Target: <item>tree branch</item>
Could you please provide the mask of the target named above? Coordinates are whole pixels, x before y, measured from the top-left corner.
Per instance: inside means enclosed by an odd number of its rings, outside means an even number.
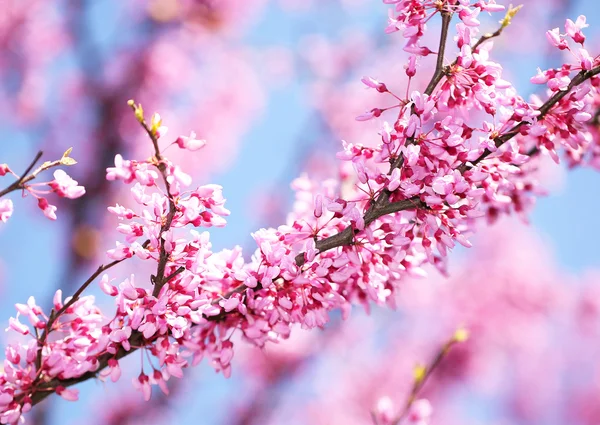
[[[433,372],[437,369],[441,362],[447,355],[453,345],[460,342],[464,342],[467,338],[467,331],[463,329],[459,329],[452,338],[445,343],[437,353],[429,365],[424,367],[419,367],[415,371],[415,379],[409,396],[403,409],[399,415],[391,421],[391,425],[398,425],[406,416],[409,412],[411,407],[418,395]]]
[[[98,358],[98,369],[94,372],[88,372],[79,377],[62,380],[56,378],[38,385],[33,391],[31,404],[35,405],[47,397],[59,386],[68,387],[92,378],[96,378],[99,371],[107,367],[109,359],[120,359],[135,351],[139,348],[153,341],[146,341],[141,332],[134,331],[128,340],[132,347],[130,351],[125,351],[121,346],[115,354],[106,353]],[[407,210],[427,207],[418,196],[403,200],[393,202],[389,201],[391,194],[389,190],[383,189],[364,214],[365,226],[369,225],[381,216]],[[596,75],[600,74],[600,66],[589,71],[581,71],[571,82],[566,90],[556,93],[539,108],[540,118],[544,116],[563,98],[575,87]],[[353,244],[356,230],[349,226],[341,232],[316,242],[317,250],[321,253],[334,248]],[[397,419],[396,424],[406,415],[417,394],[423,386],[433,370],[437,367],[449,348],[455,341],[450,341],[436,356],[420,381],[416,382],[403,412]],[[164,247],[164,239],[161,238],[159,261],[157,276],[153,279],[155,286],[153,294],[157,295],[161,288],[174,274],[165,277],[165,270],[168,257]],[[168,193],[170,189],[166,176],[166,166],[158,148],[158,138],[143,119],[139,121],[154,142],[156,165],[163,175]],[[500,146],[516,135],[523,123],[519,123],[506,133],[495,139],[496,146]],[[173,201],[169,195],[170,210],[161,229],[161,234],[170,228],[176,209]],[[243,293],[247,288],[244,284],[225,294],[225,299],[236,293]],[[204,316],[209,321],[221,320],[227,317],[230,313],[224,312],[217,316],[210,317]],[[475,44],[475,48],[484,41],[492,37],[500,34],[501,29],[494,33],[483,37]],[[295,258],[296,264],[301,267],[305,262],[304,253],[300,253]],[[442,77],[436,72],[430,84],[434,88]],[[449,15],[442,12],[443,26],[449,23]],[[473,163],[476,164],[486,158],[491,153],[485,153]],[[463,173],[467,169],[463,166],[458,169]],[[438,64],[443,62],[439,55]],[[441,39],[445,39],[446,35],[442,34]],[[213,301],[214,305],[221,299]],[[443,56],[443,48],[439,49]]]
[[[154,156],[155,164],[162,176],[166,191],[169,204],[169,211],[161,227],[159,236],[160,240],[159,257],[156,276],[151,277],[154,285],[153,296],[157,297],[164,284],[170,279],[165,277],[166,265],[169,258],[169,254],[166,250],[165,245],[165,240],[162,236],[164,232],[169,231],[176,212],[176,207],[171,195],[170,186],[166,169],[166,165],[160,151],[158,143],[158,138],[155,129],[149,126],[144,117],[140,106],[136,106],[134,101],[129,101],[129,104],[133,110],[139,122],[150,138],[153,144],[155,152]]]
[[[600,73],[600,65],[590,70],[582,70],[573,78],[568,86],[565,90],[557,92],[548,99],[538,110],[540,113],[538,116],[538,120],[542,118],[549,113],[552,108],[562,99],[570,93],[572,89]],[[522,121],[521,122],[512,127],[510,130],[494,139],[494,143],[497,149],[498,148],[518,134],[521,127],[527,123]],[[486,149],[479,158],[471,162],[472,166],[468,168],[467,164],[463,164],[458,170],[462,173],[475,166],[492,154],[490,150]],[[529,152],[532,154],[537,152],[537,148]]]
[[[38,339],[38,352],[36,362],[37,369],[40,370],[42,366],[42,350],[48,336],[52,331],[54,325],[61,315],[76,302],[85,290],[100,274],[124,261],[125,259],[120,260],[116,260],[106,265],[101,265],[79,288],[71,297],[69,301],[63,305],[64,306],[55,313],[53,309],[50,314],[49,319],[41,335]]]
[[[430,96],[439,82],[445,74],[443,64],[446,44],[450,22],[452,18],[453,13],[446,10],[441,12],[442,21],[441,28],[441,32],[437,58],[435,71],[424,93]]]
[[[18,180],[14,182],[9,186],[0,192],[0,198],[11,192],[20,189],[24,188],[25,184],[36,177],[33,174],[28,176],[28,173],[34,168],[35,164],[39,161],[43,154],[42,150],[38,152],[32,161]]]

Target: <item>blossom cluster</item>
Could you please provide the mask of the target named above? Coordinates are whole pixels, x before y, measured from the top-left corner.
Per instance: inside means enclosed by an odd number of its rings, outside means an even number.
[[[9,328],[30,340],[9,344],[0,383],[0,423],[14,423],[32,406],[53,392],[69,400],[77,399],[77,391],[68,387],[97,375],[117,381],[121,374],[119,360],[134,350],[145,350],[149,359],[133,383],[149,400],[153,384],[167,392],[166,382],[173,376],[181,377],[185,368],[207,357],[213,367],[229,377],[234,349],[232,334],[238,333],[249,343],[261,347],[268,342],[288,338],[295,325],[308,329],[325,326],[332,310],[339,309],[347,317],[353,304],[395,306],[395,294],[408,276],[423,276],[425,265],[433,265],[445,273],[447,253],[458,243],[470,247],[469,237],[482,217],[492,221],[502,214],[527,212],[537,191],[535,158],[548,153],[558,159],[556,149],[583,151],[590,146],[591,130],[585,126],[597,98],[599,63],[582,48],[575,51],[575,62],[539,74],[534,82],[547,82],[549,94],[545,102],[536,97],[528,103],[502,75],[502,67],[490,58],[492,34],[478,38],[478,13],[504,10],[493,1],[443,1],[431,2],[386,0],[396,5],[388,32],[401,30],[411,54],[425,56],[433,52],[419,44],[429,18],[439,13],[443,18],[436,70],[428,87],[404,97],[391,93],[385,83],[366,76],[362,82],[395,102],[393,107],[375,108],[358,119],[381,119],[381,129],[373,147],[345,141],[337,158],[352,165],[354,172],[340,180],[315,181],[304,175],[293,182],[297,199],[285,225],[254,232],[257,249],[247,262],[240,247],[216,252],[212,250],[209,234],[196,229],[225,226],[228,213],[220,185],[192,186],[192,178],[163,154],[174,145],[189,152],[203,148],[206,142],[191,134],[163,147],[167,128],[156,113],[148,125],[141,106],[129,103],[155,148],[152,157],[142,161],[115,156],[114,167],[107,168],[106,179],[131,185],[127,202],[109,207],[108,211],[116,217],[123,240],[107,253],[112,262],[100,268],[75,295],[64,300],[58,291],[52,312],[46,315],[31,297],[26,305],[17,305],[17,317],[11,319]],[[133,276],[118,280],[105,272],[116,264],[134,258],[151,263],[157,272],[148,278]],[[550,30],[549,39],[558,49],[567,49],[566,37],[583,46],[584,17],[566,23],[566,36]],[[97,276],[103,293],[115,298],[115,314],[102,314],[93,297],[80,294]],[[48,186],[61,197],[81,197],[85,190],[60,170]],[[455,39],[459,57],[444,66],[446,37],[453,13],[459,15]],[[54,208],[30,185],[18,187],[32,192],[47,216],[55,219]],[[508,25],[518,9],[509,9],[497,34]],[[408,76],[417,72],[415,55],[407,67]],[[430,409],[422,405],[418,415],[425,421]],[[18,319],[26,316],[29,326]]]

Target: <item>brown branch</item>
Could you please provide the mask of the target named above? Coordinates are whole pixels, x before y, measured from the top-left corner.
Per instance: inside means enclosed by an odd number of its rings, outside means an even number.
[[[390,203],[391,192],[384,188],[365,213],[364,217],[365,227],[370,225],[373,221],[382,216],[405,210],[420,208],[426,208],[426,205],[417,197]],[[449,27],[453,13],[445,9],[441,14],[442,19],[441,30],[436,67],[429,83],[425,91],[426,94],[430,95],[445,74],[443,63],[447,41]],[[358,230],[348,226],[342,232],[316,242],[316,247],[319,253],[338,247],[351,245]],[[392,161],[388,173],[389,176],[395,168],[401,168],[404,161],[404,157],[401,153],[396,159]],[[298,266],[302,266],[305,262],[304,253],[300,253],[295,257],[295,261]]]
[[[449,11],[442,11],[441,14],[442,19],[440,40],[439,45],[435,71],[424,93],[430,96],[439,82],[443,77],[445,75],[443,61],[444,63],[444,57],[446,44],[450,22],[452,18],[453,13]]]
[[[443,57],[445,42],[447,35],[448,26],[452,15],[450,12],[442,12],[442,36],[440,42],[440,51],[442,58],[438,55],[435,72],[424,93],[428,95],[432,94],[438,84],[444,76],[448,74],[449,70],[455,67],[458,62],[458,57],[453,61],[451,65],[447,67],[443,67]],[[474,52],[485,42],[493,38],[500,36],[505,28],[510,24],[510,21],[520,9],[521,5],[514,8],[510,7],[505,17],[501,22],[501,26],[493,33],[487,33],[480,37],[470,49]],[[445,14],[449,14],[449,18],[446,18]],[[442,46],[442,39],[444,40],[444,44]],[[448,19],[447,22],[443,19]]]
[[[383,189],[364,215],[365,227],[370,225],[374,221],[381,216],[407,210],[421,208],[426,208],[426,205],[417,197],[390,203],[391,192],[387,189]],[[445,10],[441,12],[442,19],[440,39],[435,71],[427,87],[425,93],[430,94],[444,75],[444,66],[443,66],[445,50],[450,22],[453,12]],[[354,237],[358,230],[348,226],[342,232],[316,242],[316,249],[321,253],[334,248],[353,244]],[[396,160],[392,161],[388,175],[392,173],[394,169],[402,166],[403,162],[403,155],[400,154]],[[295,257],[295,261],[298,266],[302,266],[305,262],[304,253],[300,253]]]
[[[79,377],[67,379],[59,379],[55,378],[41,384],[36,387],[31,395],[31,405],[34,406],[42,401],[54,392],[58,386],[69,387],[93,378],[97,378],[99,372],[108,366],[108,359],[114,359],[118,360],[135,351],[141,346],[144,340],[142,332],[133,332],[129,340],[129,341],[133,348],[129,351],[125,351],[121,345],[115,354],[106,353],[98,358],[98,369],[94,372],[87,372]]]
[[[600,65],[590,70],[582,70],[573,78],[568,86],[565,90],[557,92],[548,99],[538,110],[540,113],[537,118],[541,119],[549,113],[552,108],[562,99],[568,95],[572,89],[600,73]],[[494,145],[498,148],[518,134],[521,127],[527,123],[521,121],[510,129],[510,130],[494,139]],[[468,168],[467,164],[463,164],[459,169],[462,173],[475,166],[492,154],[492,152],[488,149],[485,150],[479,158],[471,162],[472,166]],[[536,153],[538,149],[532,149],[531,154]]]
[[[388,202],[389,198],[390,192],[384,189],[378,199],[379,203],[374,202],[364,215],[365,227],[369,226],[373,222],[382,216],[402,211],[427,207],[418,197],[414,197],[404,200],[393,202]],[[354,241],[354,237],[359,231],[351,226],[348,226],[341,232],[316,242],[316,249],[321,253],[337,247],[353,245]],[[298,266],[302,266],[305,262],[304,251],[295,257],[295,261]]]
[[[43,154],[43,152],[39,151],[24,172],[20,178],[14,182],[9,186],[0,192],[0,198],[11,192],[17,190],[24,188],[26,183],[30,181],[36,177],[33,174],[28,176],[29,172],[34,168],[35,164],[39,161]]]
[[[64,312],[74,304],[85,290],[100,274],[113,267],[125,260],[124,258],[120,260],[116,260],[106,265],[101,265],[79,288],[71,297],[69,301],[55,313],[53,309],[50,314],[49,319],[41,335],[38,339],[38,345],[39,349],[37,354],[36,365],[39,372],[42,366],[42,350],[49,334],[53,331],[54,325]]]
[[[169,204],[169,211],[161,226],[159,237],[160,241],[159,257],[156,275],[151,277],[152,282],[154,285],[153,296],[157,297],[164,284],[170,279],[165,277],[166,266],[169,258],[169,254],[166,250],[165,245],[165,240],[162,235],[171,228],[171,225],[177,210],[173,199],[171,195],[170,184],[168,180],[166,165],[160,151],[158,143],[158,138],[154,129],[149,126],[143,116],[143,112],[140,107],[135,105],[134,101],[129,101],[129,104],[133,110],[139,122],[150,138],[153,144],[155,152],[154,156],[155,164],[162,176],[166,191]]]

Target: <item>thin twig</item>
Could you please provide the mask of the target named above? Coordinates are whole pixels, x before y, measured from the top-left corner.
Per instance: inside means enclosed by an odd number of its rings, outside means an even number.
[[[48,321],[38,341],[38,345],[39,349],[37,354],[36,365],[38,370],[40,370],[42,365],[42,350],[45,343],[50,332],[52,332],[54,325],[64,312],[68,310],[74,303],[78,301],[80,296],[87,288],[100,274],[113,267],[125,260],[124,258],[120,260],[116,260],[108,264],[99,266],[97,270],[85,281],[71,297],[68,302],[63,305],[57,312],[52,311]]]
[[[442,19],[440,41],[439,45],[435,71],[424,93],[428,95],[432,94],[435,88],[444,75],[444,57],[446,44],[450,22],[452,18],[453,13],[449,11],[442,11],[441,14]]]
[[[417,398],[418,395],[431,375],[436,370],[448,353],[451,347],[457,343],[463,341],[462,339],[458,339],[454,336],[448,341],[447,341],[437,353],[429,365],[425,367],[421,374],[418,374],[415,378],[411,391],[403,409],[399,415],[391,421],[391,425],[398,425],[408,414],[412,405]]]
[[[35,164],[39,161],[43,154],[42,150],[38,152],[32,161],[19,179],[6,188],[0,192],[0,198],[11,192],[19,189],[24,188],[25,183],[36,177],[34,176],[28,176],[29,172],[34,168]]]

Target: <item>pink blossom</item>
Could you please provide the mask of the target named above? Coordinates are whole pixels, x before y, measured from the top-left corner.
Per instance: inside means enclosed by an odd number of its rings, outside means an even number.
[[[76,389],[68,389],[62,386],[58,386],[55,391],[60,396],[64,399],[70,401],[77,401],[78,399],[79,391]]]
[[[115,155],[115,167],[111,167],[107,168],[107,174],[106,178],[111,181],[116,180],[124,180],[125,183],[131,183],[135,176],[135,171],[134,164],[128,160],[124,160],[120,154]]]
[[[370,77],[364,77],[360,80],[368,87],[376,89],[379,92],[383,93],[388,91],[386,86],[385,84],[374,79]]]
[[[575,22],[569,19],[566,20],[565,27],[566,33],[577,43],[583,45],[585,38],[581,30],[589,26],[586,22],[586,18],[584,15],[580,15]]]
[[[187,149],[191,151],[199,150],[206,145],[206,140],[199,139],[201,140],[196,139],[196,135],[193,131],[189,137],[183,136],[179,136],[175,142],[179,147],[183,149]]]
[[[57,207],[49,204],[47,200],[45,198],[41,197],[39,198],[38,199],[38,207],[43,210],[44,215],[48,218],[52,220],[56,220],[57,218],[56,214],[55,213],[57,209]]]
[[[561,50],[568,49],[568,45],[566,41],[560,34],[559,29],[560,28],[555,28],[552,30],[550,30],[546,32],[546,36],[549,42],[554,46],[560,49]]]
[[[146,374],[141,373],[137,378],[133,378],[132,382],[135,388],[143,393],[144,400],[149,401],[151,397],[151,388],[149,378]]]
[[[383,111],[377,108],[375,108],[370,111],[360,115],[356,117],[357,122],[358,121],[366,121],[376,117],[380,116],[382,112]]]
[[[13,204],[12,200],[8,199],[0,199],[0,220],[4,223],[6,223],[11,216],[13,212]]]
[[[79,198],[85,194],[85,188],[82,186],[78,186],[77,181],[73,180],[65,171],[61,170],[56,170],[54,173],[54,180],[48,184],[56,194],[57,193],[59,196],[68,198],[73,199]]]
[[[427,399],[419,399],[415,400],[410,409],[410,412],[408,418],[410,422],[420,425],[428,425],[429,421],[432,414],[432,407],[430,403]]]
[[[409,78],[415,76],[416,72],[416,55],[411,55],[407,64],[404,65],[405,71],[406,69],[406,74]]]

